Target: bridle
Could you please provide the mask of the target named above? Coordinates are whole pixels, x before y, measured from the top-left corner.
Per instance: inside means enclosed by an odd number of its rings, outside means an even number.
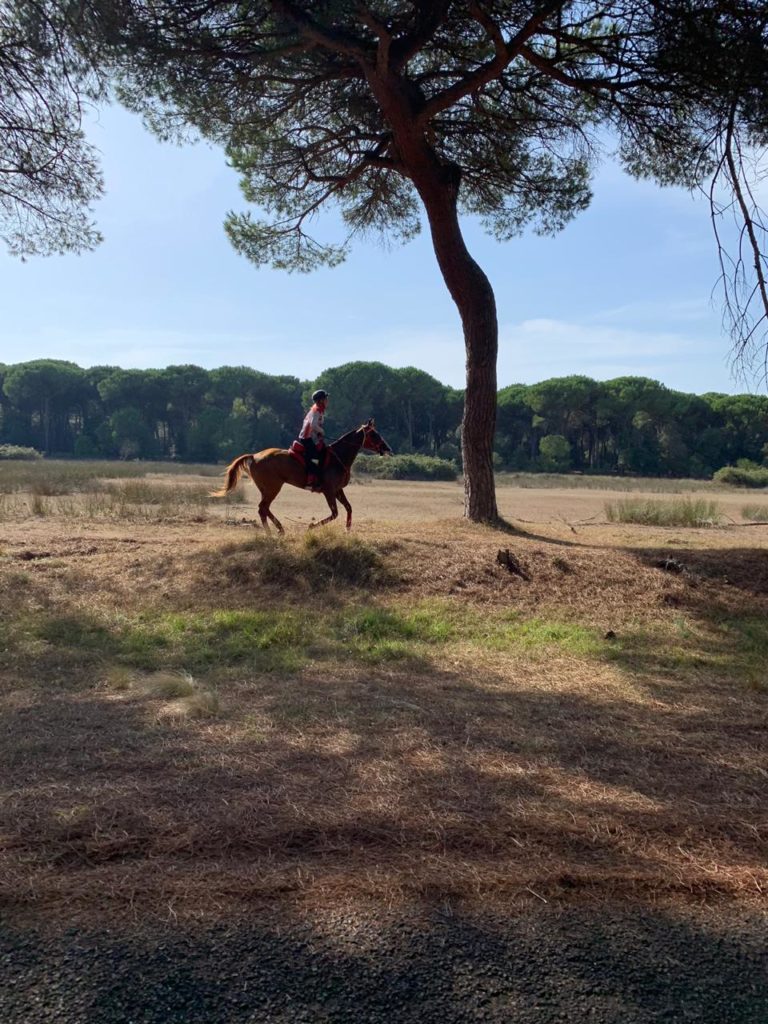
[[[376,432],[374,427],[371,427],[367,425],[363,425],[364,437],[362,447],[366,448],[366,441],[371,433],[375,433],[378,437],[378,441],[375,448],[368,448],[368,450],[372,450],[381,455],[385,455],[388,446],[381,436]]]
[[[374,452],[381,456],[385,455],[390,449],[386,442],[377,432],[374,427],[365,424],[356,431],[350,433],[358,434],[362,429],[363,435],[363,439],[358,447],[353,440],[347,440],[346,436],[338,439],[327,446],[331,454],[337,462],[344,470],[350,469],[335,449],[333,445],[337,445],[341,442],[345,448],[354,448],[357,453],[363,449]],[[367,447],[366,443],[371,433],[377,434],[378,440],[373,447]]]

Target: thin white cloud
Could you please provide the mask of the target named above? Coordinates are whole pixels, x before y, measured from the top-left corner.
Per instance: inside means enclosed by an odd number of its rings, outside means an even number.
[[[125,368],[154,368],[177,364],[196,364],[209,368],[228,363],[255,365],[254,354],[268,351],[279,352],[280,348],[274,338],[244,333],[224,333],[216,335],[179,330],[127,328],[123,329],[93,329],[77,332],[54,330],[27,337],[15,347],[6,342],[4,355],[8,362],[45,358],[70,360],[84,367],[95,365],[115,365]],[[271,372],[284,372],[282,355],[278,354],[274,361],[275,367]]]
[[[625,375],[649,376],[681,390],[692,391],[720,390],[733,391],[735,386],[727,371],[727,342],[714,332],[696,328],[695,303],[688,309],[681,303],[677,330],[661,330],[649,325],[652,318],[648,310],[647,325],[628,316],[625,323],[598,323],[594,316],[581,323],[549,318],[532,318],[521,322],[500,325],[498,379],[500,388],[514,382],[533,383],[550,377],[583,374],[602,380]],[[444,383],[460,388],[465,384],[465,356],[461,329],[446,324],[425,330],[403,328],[366,333],[366,353],[349,357],[376,359],[395,367],[413,365],[428,372]],[[353,351],[351,338],[347,346]]]
[[[584,324],[548,319],[527,320],[518,325],[504,327],[501,333],[501,344],[528,349],[534,346],[538,357],[548,350],[556,354],[578,352],[589,358],[609,352],[612,356],[625,355],[637,357],[693,351],[697,346],[696,339],[676,332],[644,330],[596,324]]]
[[[531,383],[552,376],[584,374],[601,380],[621,375],[651,376],[673,387],[688,391],[715,390],[734,390],[726,369],[726,344],[722,338],[705,331],[661,330],[644,326],[598,323],[591,319],[585,323],[548,319],[527,320],[519,324],[504,325],[500,333],[499,382],[503,384],[514,382]]]
[[[585,323],[592,324],[610,323],[614,322],[635,324],[662,323],[676,324],[701,322],[710,319],[712,312],[711,303],[702,299],[672,301],[654,300],[630,303],[619,306],[596,311],[585,319]]]
[[[173,364],[194,363],[209,368],[224,365],[248,365],[267,373],[291,374],[303,379],[316,379],[326,368],[354,359],[378,360],[393,367],[416,366],[444,383],[461,389],[465,382],[465,358],[463,341],[459,327],[446,324],[424,330],[403,328],[363,331],[348,336],[319,331],[310,348],[302,337],[288,342],[269,333],[219,332],[125,328],[73,333],[64,330],[29,339],[14,352],[3,352],[4,361],[12,362],[41,357],[69,359],[83,366],[110,364],[128,368],[162,367]],[[597,322],[597,314],[583,323],[540,317],[500,326],[498,378],[500,388],[515,382],[532,384],[550,377],[582,374],[601,380],[627,375],[648,376],[680,390],[698,392],[744,390],[728,373],[728,341],[710,332],[688,329],[684,318],[679,322],[680,330],[659,330],[628,317],[633,327],[619,322]]]

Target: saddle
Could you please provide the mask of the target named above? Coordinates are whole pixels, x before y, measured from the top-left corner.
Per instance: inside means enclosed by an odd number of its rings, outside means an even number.
[[[293,441],[289,449],[289,453],[299,462],[304,470],[306,470],[306,460],[304,447],[299,439]],[[330,461],[331,455],[329,447],[326,445],[321,452],[318,462],[318,467],[321,472],[327,467]],[[322,488],[313,487],[313,492],[318,492]]]

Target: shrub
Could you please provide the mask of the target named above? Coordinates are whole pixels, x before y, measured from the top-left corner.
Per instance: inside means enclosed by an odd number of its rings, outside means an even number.
[[[74,445],[73,453],[76,458],[91,459],[97,458],[101,453],[99,447],[93,439],[86,435],[81,435],[76,438]]]
[[[746,468],[738,466],[726,466],[717,471],[712,478],[716,483],[751,488],[763,488],[768,487],[768,468]]]
[[[370,457],[358,460],[355,465],[356,472],[382,479],[436,481],[454,481],[459,473],[454,463],[446,459],[416,454],[398,455],[385,458],[374,458]]]
[[[32,447],[28,447],[9,444],[2,444],[0,447],[0,460],[34,460],[42,458],[42,454]]]
[[[272,537],[259,534],[247,543],[228,546],[217,554],[210,568],[222,569],[225,577],[235,586],[250,588],[255,580],[284,589],[315,590],[339,585],[343,587],[382,588],[396,581],[386,562],[385,551],[358,538],[330,530],[319,529],[305,532],[298,537]],[[225,562],[221,567],[222,554]]]
[[[566,438],[561,435],[554,434],[543,437],[539,443],[540,463],[544,470],[556,472],[568,470],[571,465],[571,448]]]
[[[437,448],[435,455],[440,458],[460,466],[462,460],[460,447],[457,443],[445,442]]]
[[[305,533],[302,539],[303,558],[310,563],[311,570],[329,585],[333,581],[355,586],[366,586],[373,583],[382,583],[386,581],[388,573],[380,552],[374,547],[357,537],[339,536],[330,531],[324,532],[318,530]]]
[[[649,499],[629,498],[620,501],[606,503],[605,510],[609,522],[640,524],[640,525],[696,527],[717,525],[722,519],[722,514],[716,503],[702,499],[680,499],[672,501],[661,501]]]

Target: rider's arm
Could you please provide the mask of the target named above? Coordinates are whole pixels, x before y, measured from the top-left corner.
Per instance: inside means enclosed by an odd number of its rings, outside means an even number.
[[[312,409],[305,416],[299,437],[302,439],[310,438],[313,432],[314,420]]]

